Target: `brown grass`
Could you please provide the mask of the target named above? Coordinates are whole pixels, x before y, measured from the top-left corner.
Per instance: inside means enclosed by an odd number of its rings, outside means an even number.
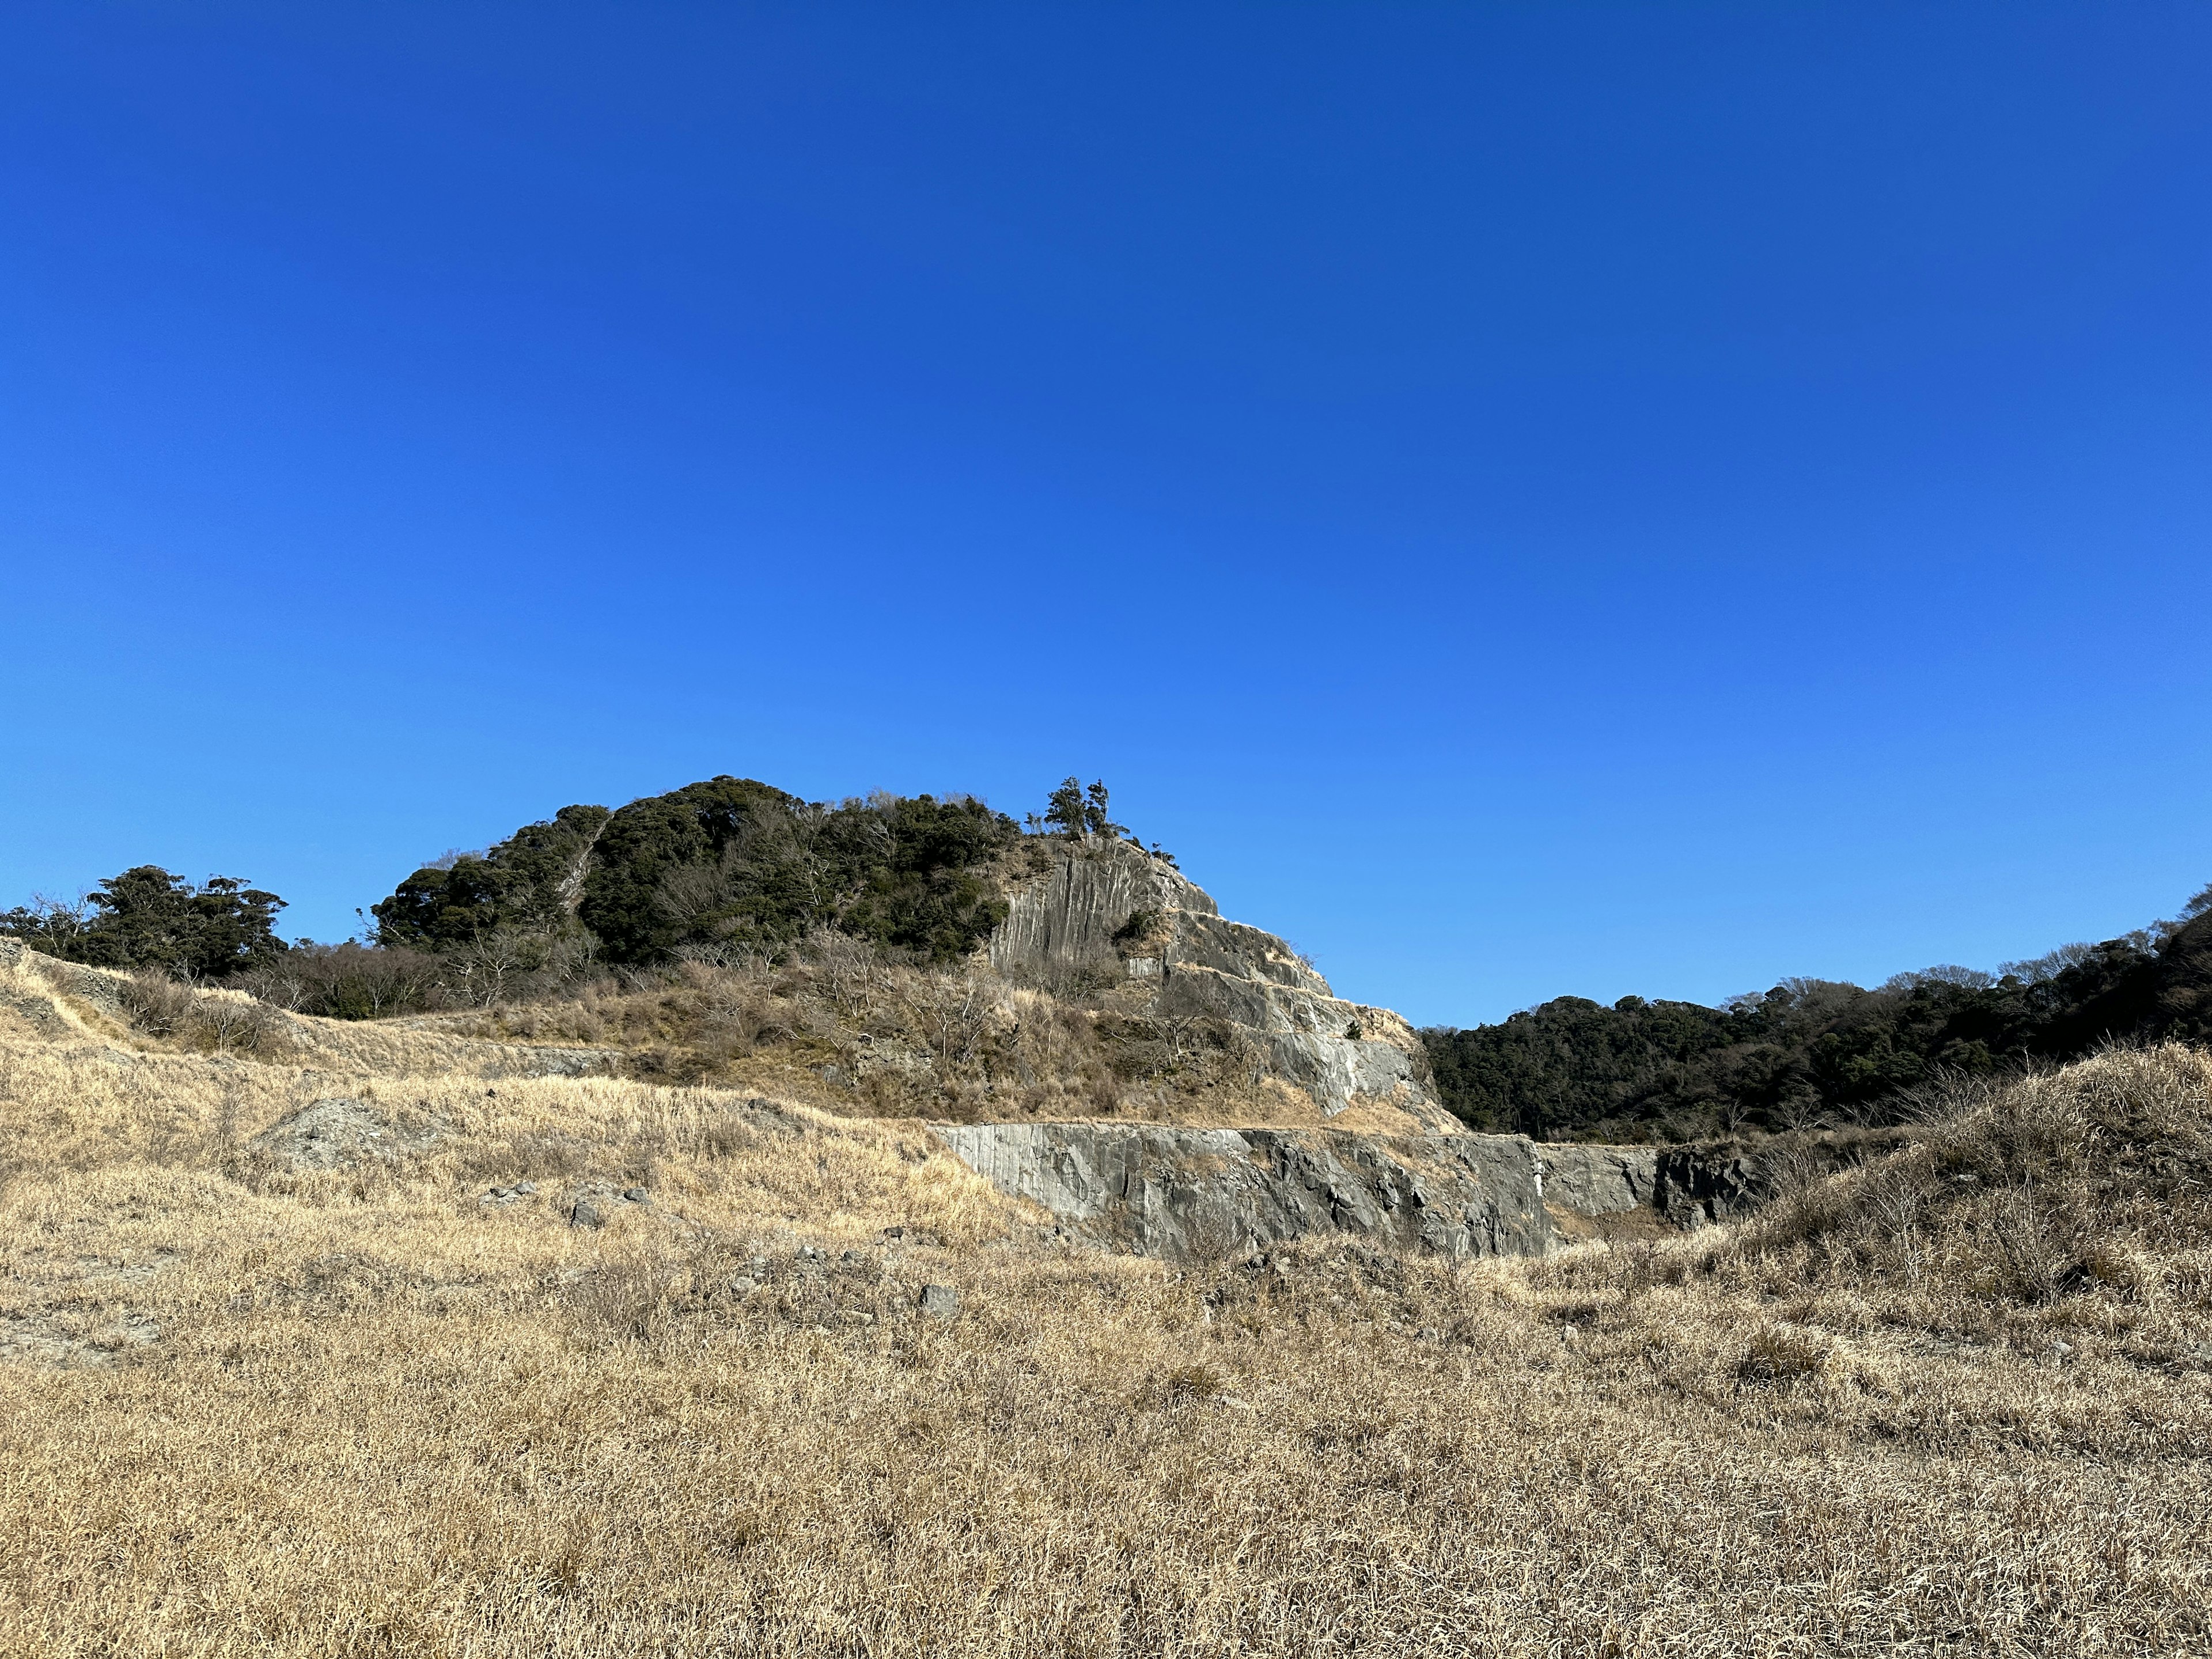
[[[2212,1281],[2201,1179],[2212,1065],[2184,1049],[2107,1055],[1980,1105],[1900,1158],[1820,1184],[1753,1226],[1528,1261],[1455,1266],[1317,1247],[1200,1270],[1047,1248],[1028,1218],[940,1152],[921,1126],[751,1106],[733,1091],[623,1081],[358,1073],[20,1034],[0,1048],[0,1650],[73,1655],[2178,1654],[2212,1650]],[[272,1161],[256,1138],[298,1105],[346,1096],[435,1139],[391,1159],[304,1174]],[[926,1283],[962,1293],[949,1321],[914,1307]],[[568,1224],[580,1196],[605,1208],[603,1228]]]

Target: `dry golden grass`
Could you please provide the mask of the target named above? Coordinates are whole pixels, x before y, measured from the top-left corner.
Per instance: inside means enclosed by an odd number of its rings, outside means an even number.
[[[220,1056],[125,1054],[87,1035],[0,1038],[0,1650],[56,1655],[2175,1654],[2212,1651],[2212,1297],[2195,1159],[2212,1104],[2212,1067],[2185,1050],[2102,1057],[1929,1134],[1917,1208],[1867,1172],[1818,1187],[1759,1226],[1532,1261],[1452,1266],[1316,1247],[1194,1269],[1044,1248],[1024,1216],[934,1146],[921,1126],[749,1108],[736,1093],[617,1081],[356,1073]],[[257,1151],[256,1137],[300,1104],[347,1095],[435,1139],[389,1160],[301,1174]],[[961,1291],[950,1321],[913,1306],[926,1282]],[[2000,1237],[2039,1271],[1981,1273]],[[602,1204],[606,1226],[568,1225],[578,1195]],[[527,1178],[539,1191],[501,1205],[478,1200]],[[2016,1192],[2048,1200],[2026,1234]]]
[[[1079,1004],[1004,981],[975,963],[945,969],[896,962],[840,935],[814,937],[783,962],[688,963],[592,981],[551,1000],[365,1023],[288,1013],[234,989],[193,989],[159,977],[61,963],[25,951],[0,957],[0,1032],[98,1039],[139,1053],[205,1053],[386,1077],[476,1076],[491,1079],[612,1072],[651,1082],[760,1092],[842,1115],[960,1121],[1107,1120],[1255,1127],[1331,1127],[1364,1133],[1422,1134],[1430,1126],[1395,1103],[1366,1099],[1328,1119],[1308,1091],[1270,1076],[1248,1040],[1220,1021],[1151,1019],[1141,1012],[1146,988],[1121,984]],[[1411,1029],[1389,1011],[1366,1010],[1369,1024],[1413,1045]]]

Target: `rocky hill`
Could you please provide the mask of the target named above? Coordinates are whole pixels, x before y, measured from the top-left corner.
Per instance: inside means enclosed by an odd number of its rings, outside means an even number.
[[[1210,1024],[1233,1033],[1268,1074],[1307,1094],[1324,1122],[1359,1103],[1402,1114],[1421,1130],[1446,1133],[1462,1127],[1434,1096],[1419,1038],[1406,1020],[1389,1010],[1339,1000],[1322,976],[1281,939],[1256,927],[1224,919],[1213,900],[1168,861],[1127,842],[1091,837],[1064,843],[1044,870],[1012,887],[1006,916],[988,941],[988,962],[1003,977],[1065,993],[1126,987],[1142,994],[1120,1003],[1173,1030]]]

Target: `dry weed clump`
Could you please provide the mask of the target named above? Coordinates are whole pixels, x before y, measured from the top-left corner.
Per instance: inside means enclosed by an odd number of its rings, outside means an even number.
[[[2212,1651],[2212,1391],[2196,1166],[2212,1079],[2194,1054],[2112,1054],[2043,1080],[2008,1119],[1937,1126],[1922,1147],[1931,1196],[1903,1222],[1877,1196],[1878,1164],[1816,1184],[1766,1224],[1527,1262],[1456,1264],[1314,1243],[1194,1269],[1056,1248],[910,1120],[858,1121],[732,1091],[616,1079],[380,1074],[18,1036],[0,1044],[0,1652],[50,1655],[1427,1655],[2179,1654]],[[1975,1186],[2083,1183],[2063,1212],[2094,1221],[2128,1275],[1980,1279],[1956,1238],[2014,1221]],[[270,1132],[332,1097],[410,1132],[341,1167],[295,1167]],[[958,1292],[949,1318],[916,1305],[926,1285]]]

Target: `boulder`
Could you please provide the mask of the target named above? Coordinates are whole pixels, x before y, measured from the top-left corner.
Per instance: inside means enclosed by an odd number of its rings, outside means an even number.
[[[958,1292],[951,1287],[932,1283],[922,1287],[917,1297],[917,1305],[925,1315],[941,1319],[949,1319],[957,1316],[962,1304]]]

